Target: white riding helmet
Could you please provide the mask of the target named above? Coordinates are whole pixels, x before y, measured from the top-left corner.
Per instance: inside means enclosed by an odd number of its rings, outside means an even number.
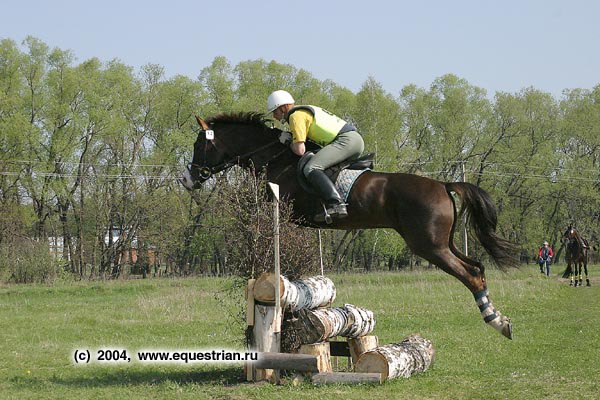
[[[282,90],[278,90],[273,92],[268,96],[267,103],[267,108],[269,113],[273,112],[276,109],[282,105],[287,104],[294,104],[295,102],[291,94],[286,91]]]

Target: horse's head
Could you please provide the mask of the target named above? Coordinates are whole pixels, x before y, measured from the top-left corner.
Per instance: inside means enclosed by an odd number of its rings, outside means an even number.
[[[575,239],[576,233],[576,232],[575,228],[571,225],[570,224],[563,234],[561,238],[561,243],[566,244]]]
[[[180,180],[186,189],[191,190],[199,188],[202,183],[209,179],[215,174],[236,165],[246,166],[251,165],[259,167],[274,157],[274,151],[280,152],[285,149],[278,139],[279,129],[266,127],[264,115],[256,113],[242,113],[238,114],[221,114],[206,120],[196,116],[197,121],[201,128],[194,146],[194,151],[191,164],[184,172]]]
[[[565,245],[572,246],[581,246],[585,247],[586,240],[582,238],[580,234],[574,226],[570,225],[569,226],[561,238],[561,242]]]

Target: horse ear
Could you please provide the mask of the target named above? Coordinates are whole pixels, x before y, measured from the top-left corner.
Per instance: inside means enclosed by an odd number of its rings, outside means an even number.
[[[203,119],[196,115],[195,116],[197,122],[203,130],[208,130],[210,129],[208,125]]]

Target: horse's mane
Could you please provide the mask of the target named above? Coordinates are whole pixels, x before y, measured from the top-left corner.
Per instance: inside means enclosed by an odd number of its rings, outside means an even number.
[[[221,113],[207,119],[207,123],[227,123],[242,124],[253,125],[259,127],[263,129],[267,127],[266,122],[270,120],[266,115],[258,112],[234,112],[230,113]]]

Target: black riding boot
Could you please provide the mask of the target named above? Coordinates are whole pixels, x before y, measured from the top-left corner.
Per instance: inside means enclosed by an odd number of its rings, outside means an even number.
[[[316,190],[320,197],[325,203],[327,211],[327,214],[333,218],[343,218],[347,216],[346,206],[343,201],[335,186],[328,176],[321,170],[314,170],[306,177],[311,186]],[[326,221],[326,213],[322,213],[315,216],[315,221],[320,222]]]

